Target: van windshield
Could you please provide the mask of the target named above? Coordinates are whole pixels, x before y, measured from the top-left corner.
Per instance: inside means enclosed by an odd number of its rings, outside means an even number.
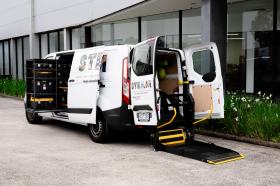
[[[132,59],[132,67],[134,71],[137,76],[148,75],[153,73],[153,61],[154,41],[150,42],[150,41],[148,42],[135,47],[133,52]]]

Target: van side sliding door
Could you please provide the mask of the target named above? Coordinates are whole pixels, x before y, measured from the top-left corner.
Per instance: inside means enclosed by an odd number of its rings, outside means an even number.
[[[100,70],[102,55],[102,50],[96,50],[95,51],[89,50],[82,50],[75,52],[71,69],[70,76],[68,82],[68,111],[69,121],[74,122],[85,124],[89,123],[94,124],[96,123],[96,109],[97,101],[99,94],[99,88]]]

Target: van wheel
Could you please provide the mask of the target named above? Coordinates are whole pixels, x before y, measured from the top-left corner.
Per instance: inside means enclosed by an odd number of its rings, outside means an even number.
[[[27,121],[31,124],[41,124],[42,122],[42,117],[38,115],[38,114],[34,112],[26,111],[26,117]]]
[[[90,136],[93,141],[99,143],[103,143],[107,141],[108,135],[108,131],[106,121],[102,115],[101,114],[97,114],[96,124],[88,124],[88,131]]]

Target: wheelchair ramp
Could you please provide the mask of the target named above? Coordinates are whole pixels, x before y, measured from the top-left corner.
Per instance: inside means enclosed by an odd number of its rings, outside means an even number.
[[[208,143],[197,141],[193,141],[188,143],[184,146],[168,148],[166,151],[167,152],[178,155],[201,161],[211,164],[215,164],[215,165],[229,162],[241,159],[245,158],[244,157],[243,155],[233,150],[218,146],[212,143]]]

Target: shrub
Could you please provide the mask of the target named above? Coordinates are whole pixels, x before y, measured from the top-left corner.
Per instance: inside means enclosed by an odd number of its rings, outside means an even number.
[[[23,80],[14,80],[10,78],[2,78],[4,79],[0,79],[0,93],[13,96],[24,97],[25,91],[25,81]]]
[[[242,92],[227,92],[225,96],[225,116],[224,121],[220,122],[209,122],[202,126],[204,128],[221,132],[237,135],[251,137],[260,139],[280,142],[280,106],[279,102],[272,100],[272,95],[259,92],[257,95],[249,95]]]

